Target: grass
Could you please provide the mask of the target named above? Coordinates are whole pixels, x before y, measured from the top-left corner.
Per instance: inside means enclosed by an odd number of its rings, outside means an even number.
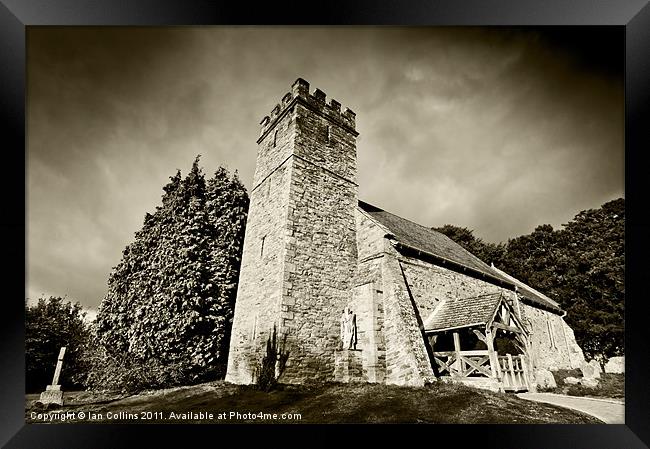
[[[581,370],[577,369],[575,370],[560,370],[553,372],[557,387],[553,388],[538,389],[539,392],[549,392],[574,396],[605,398],[624,399],[625,394],[624,389],[624,374],[601,373],[598,386],[595,388],[591,388],[580,385],[571,385],[563,383],[566,377],[573,377],[582,378]]]
[[[371,384],[343,384],[303,385],[299,386],[281,385],[279,389],[267,393],[248,386],[239,386],[220,381],[195,386],[153,391],[127,397],[102,395],[86,392],[66,393],[64,407],[58,412],[72,412],[66,421],[89,422],[88,417],[92,412],[95,419],[90,422],[149,422],[218,423],[249,422],[354,423],[597,423],[601,423],[597,419],[581,413],[547,404],[526,401],[509,394],[495,393],[462,385],[439,382],[426,387],[406,387]],[[300,414],[301,419],[290,420],[228,417],[228,412],[281,414],[285,413]],[[170,419],[170,412],[213,412],[213,419]],[[39,395],[27,395],[26,421],[31,422],[43,422],[34,414],[43,411],[33,404]],[[124,418],[124,413],[145,417],[147,412],[158,413],[153,420],[132,420],[132,416]],[[86,419],[79,419],[78,412],[86,413]],[[231,419],[218,419],[221,413]],[[109,414],[116,415],[121,412],[117,419],[110,418]]]

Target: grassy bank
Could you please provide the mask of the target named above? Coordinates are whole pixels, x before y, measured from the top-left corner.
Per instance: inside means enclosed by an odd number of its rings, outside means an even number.
[[[431,386],[421,388],[366,384],[332,384],[309,386],[284,386],[269,393],[259,391],[250,386],[237,386],[220,381],[195,386],[153,391],[127,397],[87,392],[66,393],[64,407],[55,412],[69,412],[65,422],[132,422],[151,423],[155,422],[212,423],[257,422],[340,423],[600,423],[596,418],[555,406],[522,400],[512,395],[494,393],[457,384],[437,383]],[[37,415],[44,410],[34,405],[39,395],[28,395],[26,415],[27,422],[43,422],[57,415]],[[278,414],[276,418],[254,416],[229,416],[229,412]],[[200,412],[213,413],[213,418],[191,416]],[[291,413],[293,419],[281,420],[282,413]],[[79,417],[80,411],[84,413],[84,420]],[[62,422],[55,417],[51,422]],[[171,413],[186,415],[180,417]]]

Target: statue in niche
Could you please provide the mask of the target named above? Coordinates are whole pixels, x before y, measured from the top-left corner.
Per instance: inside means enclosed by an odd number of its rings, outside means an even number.
[[[343,311],[340,322],[341,326],[341,330],[342,348],[345,349],[351,349],[356,350],[357,338],[356,316],[350,308],[346,307]]]

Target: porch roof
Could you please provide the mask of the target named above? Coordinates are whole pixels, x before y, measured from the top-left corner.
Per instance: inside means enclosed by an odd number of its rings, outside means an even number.
[[[502,293],[493,293],[484,295],[462,298],[456,298],[442,302],[423,323],[425,331],[431,332],[468,327],[472,327],[487,324],[494,314],[502,298]]]

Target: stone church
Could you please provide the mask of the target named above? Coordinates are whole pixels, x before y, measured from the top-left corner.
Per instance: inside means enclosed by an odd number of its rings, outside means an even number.
[[[579,368],[584,362],[583,354],[564,318],[565,312],[550,298],[479,259],[442,234],[358,199],[355,114],[318,89],[311,94],[308,81],[298,79],[262,123],[257,157],[231,339],[226,381],[245,384],[254,382],[269,339],[275,326],[281,347],[289,355],[278,380],[289,384],[316,381],[357,381],[420,386],[440,378],[500,391],[534,390],[544,370]],[[354,341],[342,341],[343,311],[353,317]]]

